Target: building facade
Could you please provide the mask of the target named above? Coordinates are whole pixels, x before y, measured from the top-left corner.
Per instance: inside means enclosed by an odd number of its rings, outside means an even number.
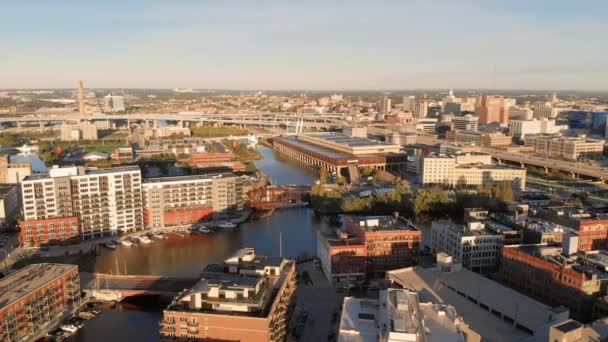
[[[127,166],[105,169],[87,169],[80,167],[53,168],[49,170],[49,174],[35,175],[26,178],[22,183],[22,204],[24,217],[19,226],[27,226],[30,221],[38,221],[47,219],[77,217],[79,221],[81,238],[86,239],[122,234],[144,229],[143,222],[143,200],[141,190],[141,172],[138,166]]]
[[[508,125],[508,113],[505,107],[505,100],[503,96],[489,95],[482,95],[479,99],[475,108],[475,113],[479,118],[479,124],[485,124],[498,123],[503,126]]]
[[[452,126],[452,130],[476,131],[478,130],[478,122],[479,118],[474,115],[469,114],[462,116],[454,116],[451,120]]]
[[[161,323],[161,341],[172,341],[176,339],[231,341],[253,342],[264,341],[283,341],[287,334],[287,325],[290,319],[296,288],[296,266],[294,261],[281,258],[257,256],[253,249],[245,249],[237,252],[235,256],[225,261],[224,265],[211,265],[206,268],[200,281],[191,289],[179,294],[163,312],[163,319]]]
[[[147,179],[142,185],[144,201],[144,223],[147,229],[155,229],[173,227],[185,227],[212,217],[219,218],[230,217],[243,209],[243,202],[242,181],[236,175],[227,173],[219,174],[167,177]]]
[[[441,220],[432,222],[431,234],[432,248],[432,253],[447,253],[453,257],[465,267],[479,273],[493,272],[497,270],[500,264],[501,256],[501,252],[505,239],[504,235],[495,232],[485,228],[484,223],[480,222],[469,222],[467,226],[458,225],[448,221]]]
[[[549,135],[540,134],[538,135],[529,135],[525,141],[525,146],[529,146],[533,148],[534,152],[545,155],[570,160],[577,160],[582,157],[600,154],[603,152],[604,146],[604,141],[597,139],[591,139],[584,136],[574,137],[565,137],[558,134],[547,134]]]
[[[77,265],[49,264],[32,264],[1,279],[0,280],[0,340],[8,342],[35,341],[42,338],[70,314],[81,305],[80,283]]]

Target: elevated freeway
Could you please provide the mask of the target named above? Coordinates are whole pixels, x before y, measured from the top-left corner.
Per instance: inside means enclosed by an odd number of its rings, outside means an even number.
[[[529,165],[543,168],[547,171],[552,170],[558,170],[576,176],[582,176],[604,181],[608,179],[608,168],[601,167],[596,165],[590,165],[579,162],[572,162],[555,159],[551,159],[547,157],[532,154],[528,154],[516,152],[510,152],[495,148],[481,147],[481,152],[492,155],[492,158],[500,162],[507,162],[519,164],[523,166]],[[449,143],[453,142],[429,136],[421,135],[417,137],[417,143],[428,145],[433,145],[443,143]]]
[[[210,114],[193,112],[185,113],[144,113],[122,114],[100,114],[82,115],[78,113],[56,114],[40,114],[0,116],[0,123],[4,124],[9,123],[14,124],[19,128],[27,124],[37,124],[42,127],[46,124],[76,122],[83,120],[96,121],[124,121],[131,122],[150,121],[154,122],[160,120],[197,123],[223,124],[245,126],[268,127],[272,128],[277,127],[289,128],[297,126],[299,121],[303,128],[320,130],[325,129],[336,129],[345,126],[344,116],[340,114],[321,114],[317,115],[307,114],[283,113],[245,114]]]

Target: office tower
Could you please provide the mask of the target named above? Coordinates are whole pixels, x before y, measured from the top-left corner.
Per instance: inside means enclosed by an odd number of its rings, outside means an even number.
[[[380,103],[380,113],[385,114],[390,113],[392,109],[392,106],[390,97],[384,95]]]
[[[426,99],[422,99],[415,102],[413,106],[413,117],[416,118],[426,118],[428,115],[428,109],[429,101]]]
[[[82,80],[80,81],[79,82],[78,95],[79,107],[79,111],[80,115],[85,115],[84,98],[84,84]]]
[[[477,106],[475,108],[475,112],[479,119],[479,124],[483,124],[498,123],[505,126],[508,124],[508,114],[505,108],[504,100],[503,96],[493,95],[482,95],[479,99]]]
[[[413,106],[416,100],[415,96],[403,96],[403,110],[406,111],[413,111]]]

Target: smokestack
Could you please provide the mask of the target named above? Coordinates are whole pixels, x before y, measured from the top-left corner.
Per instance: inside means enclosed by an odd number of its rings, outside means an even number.
[[[85,114],[84,99],[84,84],[82,80],[81,79],[78,83],[78,92],[79,108],[79,112],[81,116],[84,116]]]

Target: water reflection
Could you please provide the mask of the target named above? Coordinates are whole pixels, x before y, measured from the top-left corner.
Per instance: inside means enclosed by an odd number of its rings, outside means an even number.
[[[318,177],[314,170],[300,166],[297,161],[283,156],[269,147],[258,145],[258,149],[264,158],[255,162],[255,164],[263,173],[267,175],[273,184],[278,185],[292,184],[303,185],[313,184]]]

